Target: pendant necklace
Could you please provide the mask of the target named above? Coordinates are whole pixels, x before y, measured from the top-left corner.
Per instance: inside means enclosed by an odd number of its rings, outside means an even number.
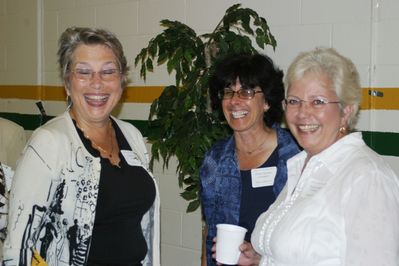
[[[111,163],[118,166],[116,163],[114,158],[113,157],[114,146],[112,136],[112,124],[110,120],[108,126],[109,128],[108,132],[107,130],[109,136],[109,140],[111,144],[111,150],[109,151],[99,145],[92,139],[90,137],[83,129],[77,121],[76,122],[77,127],[81,130],[85,138],[89,140],[91,143],[93,147],[102,153],[107,155]]]
[[[265,140],[260,143],[256,148],[250,151],[244,151],[237,148],[239,147],[236,147],[236,150],[239,152],[243,152],[250,155],[254,152],[258,150],[265,144],[268,139],[269,138],[265,138]]]

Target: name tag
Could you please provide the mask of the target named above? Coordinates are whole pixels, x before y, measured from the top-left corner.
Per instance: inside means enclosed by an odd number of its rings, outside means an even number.
[[[255,188],[268,186],[272,186],[273,185],[277,170],[277,167],[267,167],[263,168],[251,169],[251,175],[252,187]]]
[[[121,153],[125,159],[128,164],[128,165],[133,166],[142,166],[142,164],[137,155],[133,151],[129,150],[121,150]]]

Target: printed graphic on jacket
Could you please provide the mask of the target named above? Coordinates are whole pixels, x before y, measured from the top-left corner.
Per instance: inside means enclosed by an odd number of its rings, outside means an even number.
[[[76,163],[63,171],[75,172],[75,168],[81,173],[76,180],[71,180],[72,187],[66,185],[65,173],[61,174],[61,183],[56,184],[52,183],[48,191],[50,196],[48,204],[44,206],[33,205],[24,232],[21,246],[26,248],[21,249],[18,265],[22,266],[29,265],[32,257],[32,247],[36,248],[41,257],[51,266],[66,265],[81,266],[85,265],[91,238],[91,234],[94,223],[95,208],[97,200],[99,183],[93,170],[93,165],[92,158],[86,157],[83,159],[84,163],[79,163],[78,154],[77,150],[75,158],[70,161]],[[68,220],[69,215],[63,215],[65,206],[62,202],[68,197],[76,197],[75,204],[73,218]],[[76,195],[67,195],[72,193]],[[75,175],[66,175],[69,176],[77,176]],[[23,206],[19,207],[23,210]]]
[[[7,208],[8,198],[8,193],[6,187],[6,179],[1,162],[0,163],[0,242],[4,242],[6,235],[6,217],[8,212]]]

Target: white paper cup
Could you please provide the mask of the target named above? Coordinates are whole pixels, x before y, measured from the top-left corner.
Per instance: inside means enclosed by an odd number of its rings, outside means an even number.
[[[236,225],[228,224],[218,224],[217,227],[216,253],[216,261],[223,264],[228,264],[233,265],[237,264],[240,254],[239,246],[244,242],[245,233],[247,232],[247,229]]]

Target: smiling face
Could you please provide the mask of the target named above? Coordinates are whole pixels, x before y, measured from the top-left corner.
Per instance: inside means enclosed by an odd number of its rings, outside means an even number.
[[[313,74],[311,73],[293,81],[288,89],[287,97],[295,97],[304,101],[298,107],[286,107],[286,120],[292,133],[300,145],[308,152],[309,156],[317,154],[331,145],[343,136],[340,132],[340,127],[347,125],[348,117],[351,111],[351,106],[345,106],[342,111],[339,103],[332,103],[326,104],[318,108],[312,107],[308,101],[316,99],[323,99],[332,102],[339,100],[332,86],[331,81],[325,74]]]
[[[108,123],[110,114],[113,109],[119,101],[122,94],[121,79],[117,73],[118,78],[110,80],[104,81],[98,72],[114,69],[119,69],[117,60],[112,50],[105,46],[101,45],[86,45],[82,44],[76,48],[73,55],[71,69],[75,73],[71,73],[69,79],[69,85],[66,90],[72,101],[72,110],[81,123],[96,124],[104,124]],[[77,70],[81,72],[94,71],[92,77],[87,80],[83,80],[75,75]]]
[[[247,132],[253,130],[264,129],[264,122],[263,118],[264,112],[269,109],[269,105],[265,103],[265,101],[263,93],[256,93],[252,99],[240,99],[236,92],[233,97],[229,99],[222,99],[222,107],[225,118],[231,128],[237,133],[243,132]],[[241,84],[238,78],[236,84],[230,87],[233,91],[237,91],[241,88]],[[256,86],[255,90],[260,90],[260,88]]]

